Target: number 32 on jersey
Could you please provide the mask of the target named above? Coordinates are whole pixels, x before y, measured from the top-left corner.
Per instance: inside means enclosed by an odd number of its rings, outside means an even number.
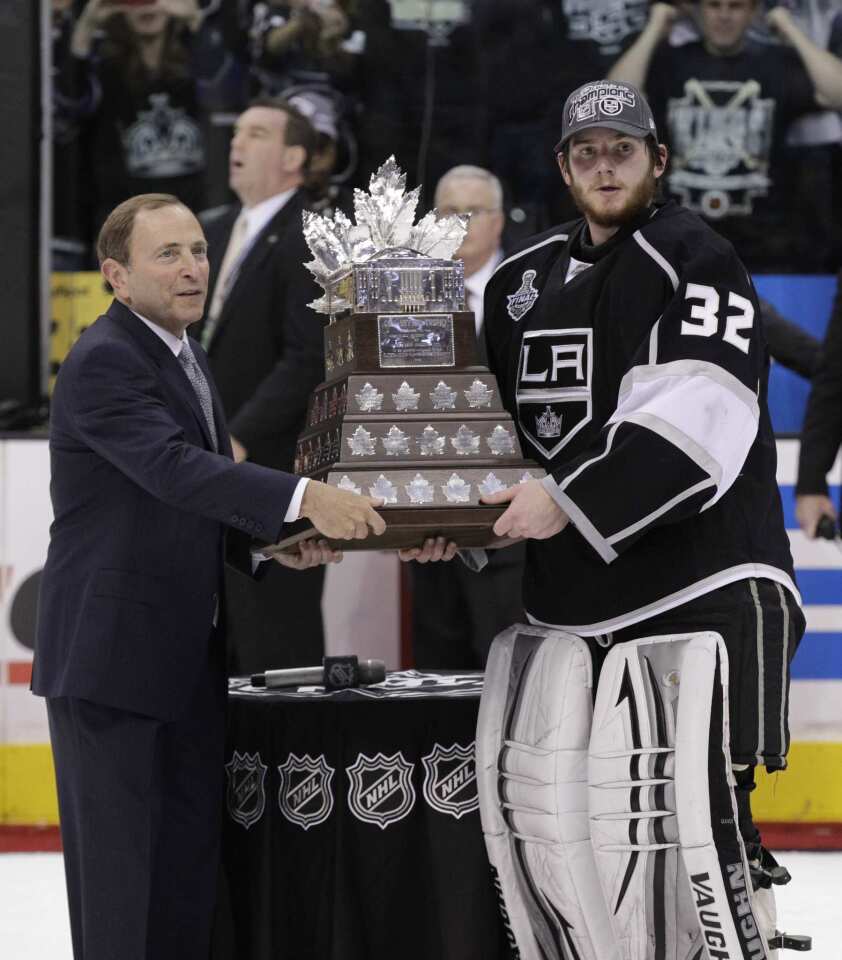
[[[681,335],[711,337],[718,333],[720,325],[720,296],[716,289],[707,285],[688,283],[684,300],[693,301],[690,313],[691,319],[682,321],[681,328]],[[722,340],[748,355],[751,340],[739,331],[752,329],[754,319],[754,307],[749,299],[730,291],[728,297],[727,308],[730,312],[725,316],[725,327]]]

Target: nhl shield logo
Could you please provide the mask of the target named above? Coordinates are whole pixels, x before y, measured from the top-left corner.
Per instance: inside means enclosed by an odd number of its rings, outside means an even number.
[[[479,806],[476,779],[475,756],[475,747],[473,743],[465,747],[455,744],[448,748],[444,748],[437,742],[431,752],[422,758],[425,771],[423,790],[424,796],[431,807],[442,813],[450,815],[457,819],[466,814],[477,810]]]
[[[288,820],[306,830],[325,821],[331,814],[334,803],[331,781],[336,770],[327,764],[323,755],[315,759],[306,754],[301,758],[291,753],[286,762],[278,767],[281,783],[278,796],[280,810]]]
[[[264,813],[266,798],[264,784],[265,775],[268,767],[262,763],[259,752],[251,754],[234,751],[231,761],[225,765],[228,782],[226,797],[228,810],[231,818],[248,830]]]
[[[516,322],[520,321],[532,307],[539,296],[539,291],[532,285],[536,275],[536,270],[528,269],[522,275],[521,287],[512,294],[507,296],[507,311],[510,317]]]
[[[349,806],[354,816],[363,821],[374,824],[385,830],[389,825],[403,819],[411,810],[415,801],[415,791],[411,780],[414,764],[406,760],[400,751],[390,756],[379,753],[373,758],[361,753],[354,764],[346,770],[350,781],[348,796]]]

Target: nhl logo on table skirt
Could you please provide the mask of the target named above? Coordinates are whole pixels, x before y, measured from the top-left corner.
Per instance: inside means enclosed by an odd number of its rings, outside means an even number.
[[[266,799],[264,781],[268,767],[262,763],[259,752],[251,754],[234,751],[232,759],[225,766],[228,781],[226,800],[229,813],[232,819],[247,829],[260,819],[264,811]]]
[[[536,275],[536,270],[528,269],[523,273],[520,287],[513,294],[507,295],[507,311],[510,317],[516,322],[520,321],[523,317],[532,307],[539,296],[539,291],[532,285]]]
[[[566,329],[525,331],[522,340],[516,400],[520,427],[528,440],[547,460],[553,457],[592,419],[591,373],[592,363],[592,330],[588,328],[570,328]]]
[[[478,800],[475,761],[475,748],[473,743],[465,747],[455,744],[448,748],[444,748],[437,742],[431,752],[422,758],[425,771],[423,790],[424,796],[430,806],[441,813],[450,815],[457,819],[478,809]]]
[[[323,755],[315,759],[306,754],[301,758],[291,753],[286,762],[278,767],[281,781],[278,797],[280,810],[286,819],[306,830],[325,821],[331,814],[334,804],[334,800],[331,783],[335,770],[327,764]]]
[[[400,751],[390,756],[379,753],[372,758],[362,753],[347,771],[350,782],[348,797],[349,806],[354,816],[365,822],[375,824],[383,829],[405,817],[413,807],[416,796],[411,780],[414,764],[406,760]]]

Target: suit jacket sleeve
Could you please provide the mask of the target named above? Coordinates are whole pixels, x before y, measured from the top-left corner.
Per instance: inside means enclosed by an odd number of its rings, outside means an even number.
[[[835,301],[828,327],[818,369],[813,379],[802,432],[797,486],[796,492],[800,494],[827,494],[826,476],[832,465],[842,440],[842,273],[840,273]]]
[[[68,412],[82,441],[94,451],[154,497],[167,504],[210,518],[262,539],[276,539],[282,529],[284,516],[298,480],[292,475],[247,463],[238,465],[226,456],[216,454],[187,441],[182,428],[174,417],[155,372],[129,344],[111,341],[97,345],[84,356],[67,392]]]
[[[250,451],[283,433],[296,434],[303,424],[308,398],[323,376],[323,320],[307,305],[319,296],[319,290],[302,264],[311,257],[301,234],[300,226],[296,223],[296,233],[281,240],[285,245],[284,255],[276,264],[272,287],[272,309],[277,311],[279,328],[283,339],[282,349],[275,365],[257,386],[251,397],[236,413],[229,425],[232,435]]]
[[[821,342],[794,322],[787,319],[768,301],[760,298],[759,302],[763,326],[772,359],[776,362],[809,380],[816,371],[820,360]]]

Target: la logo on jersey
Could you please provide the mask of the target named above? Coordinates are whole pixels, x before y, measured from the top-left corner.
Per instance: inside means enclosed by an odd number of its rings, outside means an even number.
[[[570,328],[566,329],[525,331],[522,338],[516,399],[520,426],[529,442],[547,459],[554,457],[592,418],[592,400],[591,395],[593,330],[589,328]]]
[[[436,742],[432,751],[422,758],[425,774],[423,789],[424,796],[430,806],[439,812],[453,816],[457,820],[466,814],[477,810],[479,805],[476,780],[475,757],[475,747],[473,743],[463,747],[455,743],[446,749]]]
[[[533,306],[539,295],[539,291],[534,287],[533,282],[536,276],[536,270],[529,269],[523,272],[520,287],[513,294],[507,295],[507,311],[510,317],[516,322],[520,321]]]
[[[232,759],[225,766],[228,782],[226,797],[227,808],[232,819],[247,829],[259,820],[264,811],[266,799],[264,784],[267,767],[262,761],[258,752],[251,754],[234,751]]]
[[[308,753],[301,757],[291,753],[286,762],[278,767],[281,781],[278,797],[280,810],[286,819],[306,830],[325,821],[333,811],[334,799],[331,785],[335,769],[328,765],[323,755],[313,759]]]
[[[360,752],[355,763],[347,771],[350,783],[348,795],[349,807],[353,815],[362,821],[377,825],[384,830],[390,825],[404,818],[413,807],[416,797],[412,781],[413,763],[406,760],[400,751],[389,756],[379,753],[372,758]]]

